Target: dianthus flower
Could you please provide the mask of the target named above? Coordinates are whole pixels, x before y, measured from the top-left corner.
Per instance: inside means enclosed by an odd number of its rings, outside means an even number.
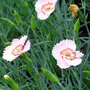
[[[84,54],[78,51],[76,51],[76,46],[75,41],[71,40],[66,40],[68,39],[64,40],[54,46],[52,52],[53,57],[57,60],[57,65],[61,68],[63,69],[68,68],[71,66],[75,66],[79,65],[82,61],[81,56],[82,58]]]
[[[29,40],[26,42],[27,36],[26,35],[21,37],[20,39],[14,39],[12,40],[11,45],[6,47],[3,54],[3,59],[7,60],[7,61],[11,61],[15,59],[22,54],[22,53],[27,52],[30,49],[30,41]],[[25,42],[26,42],[26,43]]]
[[[38,19],[43,20],[48,18],[50,14],[54,11],[56,2],[58,1],[56,0],[37,0],[36,4],[35,5],[35,11],[36,9]]]

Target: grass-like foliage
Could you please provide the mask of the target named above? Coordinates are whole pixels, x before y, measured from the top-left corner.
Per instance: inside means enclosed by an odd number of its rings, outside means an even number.
[[[89,0],[81,0],[81,2],[77,2],[77,5],[79,5],[80,13],[80,15],[78,15],[72,18],[71,12],[68,8],[70,4],[75,3],[74,0],[58,0],[56,4],[54,12],[45,20],[39,20],[37,17],[37,13],[35,10],[35,4],[37,0],[0,0],[0,90],[16,90],[14,85],[15,83],[16,87],[20,87],[17,90],[89,90],[90,86],[90,60],[89,62],[90,56],[89,58],[90,52],[89,53],[90,47],[90,33],[89,28],[88,26],[90,22],[88,19],[88,17],[90,13],[90,5]],[[83,53],[84,53],[81,64],[77,66],[72,66],[66,69],[61,69],[58,65],[57,67],[57,62],[53,56],[52,55],[52,50],[54,45],[65,39],[69,39],[74,40],[77,46],[77,50]],[[20,37],[25,35],[29,36],[28,37],[28,39],[31,43],[31,46],[29,51],[16,58],[16,59],[11,62],[6,61],[2,58],[4,49],[6,46],[10,45],[10,42],[15,38],[22,38]],[[8,75],[10,79],[12,81],[9,81],[9,79],[5,79],[3,76]]]

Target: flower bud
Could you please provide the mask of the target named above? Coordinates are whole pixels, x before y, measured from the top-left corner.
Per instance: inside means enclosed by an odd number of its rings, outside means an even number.
[[[4,78],[6,81],[13,89],[18,90],[19,90],[19,86],[14,82],[15,81],[11,79],[13,78],[11,78],[7,75],[4,75]]]

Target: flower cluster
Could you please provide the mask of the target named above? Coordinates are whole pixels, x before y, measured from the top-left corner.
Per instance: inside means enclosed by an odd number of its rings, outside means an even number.
[[[76,46],[75,41],[66,39],[67,40],[62,40],[61,42],[57,44],[53,47],[52,52],[53,57],[57,60],[57,65],[62,69],[63,69],[67,68],[71,66],[75,66],[79,65],[82,61],[81,56],[82,58],[84,54],[78,51],[76,51]],[[30,42],[31,41],[27,40],[27,36],[26,35],[22,36],[20,39],[16,39],[18,38],[12,40],[11,45],[6,47],[3,54],[3,59],[8,60],[6,61],[11,61],[15,59],[23,53],[27,52],[30,48]],[[54,10],[55,9],[55,5],[57,1],[58,0],[37,0],[36,4],[35,5],[35,9],[37,13],[37,17],[41,20],[47,19]],[[73,4],[74,5],[70,5],[69,8],[70,9],[72,10],[72,17],[76,16],[79,9],[77,5]]]

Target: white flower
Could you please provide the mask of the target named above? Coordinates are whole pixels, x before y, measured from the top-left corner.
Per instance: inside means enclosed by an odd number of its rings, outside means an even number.
[[[52,12],[54,11],[56,2],[58,1],[56,0],[37,0],[36,4],[35,5],[35,9],[37,13],[37,17],[41,20],[47,19]]]
[[[72,66],[76,66],[80,64],[82,62],[81,57],[83,57],[84,53],[83,55],[82,53],[78,51],[74,51],[76,50],[76,45],[74,41],[72,40],[64,40],[54,46],[52,52],[53,57],[57,60],[57,64],[60,68],[64,69],[69,67]]]
[[[25,36],[23,36],[19,39],[13,39],[11,45],[6,47],[3,54],[3,59],[8,60],[6,61],[11,61],[18,57],[19,56],[23,53],[29,50],[30,48],[30,41],[28,40],[25,44],[25,42],[27,38],[26,34]]]

